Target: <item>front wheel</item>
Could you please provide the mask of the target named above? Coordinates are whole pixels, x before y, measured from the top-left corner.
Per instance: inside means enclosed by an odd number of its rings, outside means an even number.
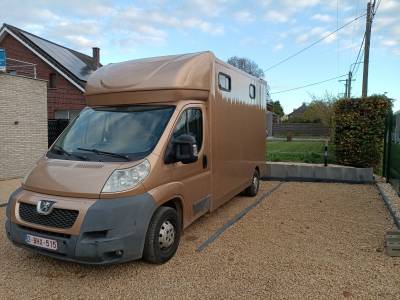
[[[177,250],[179,243],[181,231],[178,213],[172,207],[160,207],[154,214],[151,220],[146,237],[145,245],[143,255],[143,259],[150,263],[159,264],[164,263],[173,257]]]
[[[252,182],[250,186],[249,187],[245,189],[244,193],[246,196],[250,196],[252,197],[257,195],[259,189],[260,179],[259,172],[256,170],[255,170],[252,178]]]

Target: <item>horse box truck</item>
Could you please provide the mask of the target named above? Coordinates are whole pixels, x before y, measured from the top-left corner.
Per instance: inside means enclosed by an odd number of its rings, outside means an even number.
[[[89,264],[104,264],[121,262],[143,258],[150,263],[164,263],[176,253],[182,230],[205,213],[213,211],[241,192],[254,197],[258,191],[260,178],[265,173],[265,149],[266,123],[265,82],[219,60],[210,52],[196,53],[135,60],[107,65],[97,70],[89,77],[86,88],[87,107],[72,121],[23,181],[21,187],[11,194],[7,207],[6,231],[9,239],[16,245],[55,258]]]

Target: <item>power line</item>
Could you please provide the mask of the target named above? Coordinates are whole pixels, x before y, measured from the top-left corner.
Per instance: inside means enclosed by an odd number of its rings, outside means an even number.
[[[372,15],[373,17],[373,19],[378,10],[381,3],[381,0],[379,0],[377,4],[376,9],[374,10]]]
[[[362,52],[363,47],[365,40],[366,35],[365,32],[364,33],[361,45],[360,46],[357,56],[356,61],[354,64],[353,69],[352,68],[351,72],[354,72],[354,70],[356,66],[358,63],[358,61],[360,57],[360,55]]]
[[[265,73],[266,72],[274,68],[287,61],[296,56],[309,49],[315,45],[321,42],[339,31],[344,28],[366,15],[366,13],[364,13],[338,28],[334,31],[324,36],[318,40],[312,43],[306,47],[300,50],[286,58],[265,69]]]
[[[305,85],[289,89],[276,92],[270,93],[272,96],[272,94],[276,94],[288,92],[304,88],[320,84],[330,81],[335,80],[342,77],[347,76],[347,74],[343,74],[343,75],[338,76],[321,81]]]
[[[363,64],[362,58],[363,60],[363,52],[362,55],[360,59],[360,62],[357,63],[357,66],[354,73],[353,74],[353,75],[355,78],[357,74],[360,66],[361,64],[362,62]]]

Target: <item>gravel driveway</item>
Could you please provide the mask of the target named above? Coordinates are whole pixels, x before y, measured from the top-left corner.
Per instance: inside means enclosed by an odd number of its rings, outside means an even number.
[[[201,218],[185,231],[177,255],[169,262],[160,266],[149,265],[141,261],[105,267],[92,267],[62,262],[26,252],[11,245],[6,238],[4,230],[0,230],[0,299],[78,298],[113,299],[183,299],[192,298],[199,299],[258,298],[262,299],[347,298],[397,298],[400,293],[400,259],[387,257],[383,251],[384,233],[394,227],[375,186],[319,183],[283,183],[278,189],[201,252],[196,252],[196,248],[216,230],[241,210],[254,202],[255,198],[237,197],[214,213]],[[279,182],[263,182],[262,187],[263,192],[272,188]],[[6,208],[0,208],[0,223],[4,223]]]

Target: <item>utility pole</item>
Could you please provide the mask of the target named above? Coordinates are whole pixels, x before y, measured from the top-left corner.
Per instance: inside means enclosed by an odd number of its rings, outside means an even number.
[[[351,87],[352,77],[352,73],[350,70],[348,74],[347,85],[347,98],[351,98]]]
[[[344,79],[346,80],[339,80],[339,82],[345,82],[345,90],[344,95],[343,93],[344,98],[348,98],[348,93],[349,95],[348,90],[348,79]]]
[[[368,89],[368,80],[369,58],[370,42],[371,36],[371,31],[373,15],[375,4],[375,0],[374,1],[372,5],[369,1],[367,5],[366,26],[365,36],[364,57],[363,75],[362,92],[362,97],[367,97]]]

